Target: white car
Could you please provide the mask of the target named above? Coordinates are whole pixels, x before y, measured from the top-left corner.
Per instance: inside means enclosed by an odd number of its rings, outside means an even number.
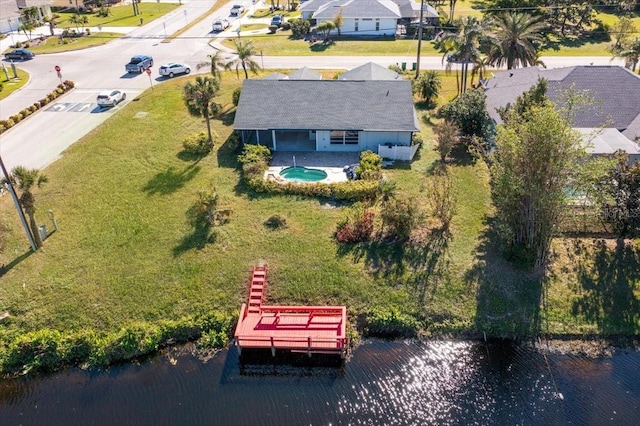
[[[187,65],[179,63],[168,63],[162,65],[159,69],[159,74],[162,76],[167,76],[171,78],[178,74],[188,74],[192,71]]]
[[[214,19],[212,30],[213,28],[213,31],[219,32],[224,30],[229,27],[230,23],[227,19],[220,18],[215,20]]]
[[[241,16],[245,9],[242,5],[234,4],[236,5],[233,5],[230,11],[230,15],[233,16]]]
[[[112,90],[106,91],[100,93],[97,97],[97,104],[102,107],[107,106],[115,106],[122,101],[126,100],[126,93],[119,90]]]

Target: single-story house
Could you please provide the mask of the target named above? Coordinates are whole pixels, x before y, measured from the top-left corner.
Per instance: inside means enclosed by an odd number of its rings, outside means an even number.
[[[411,23],[418,23],[420,19],[420,8],[421,2],[413,0],[390,0],[397,5],[400,15],[399,20],[406,24]],[[340,7],[347,1],[343,0],[310,0],[301,3],[297,9],[301,11],[303,19],[315,19],[313,15],[319,10],[328,4],[333,3],[335,7]],[[424,3],[423,20],[428,25],[438,25],[439,17],[437,10],[431,5]]]
[[[345,72],[338,77],[339,80],[402,80],[403,78],[400,74],[387,68],[373,62],[369,62]]]
[[[246,79],[243,84],[233,126],[235,131],[239,131],[243,142],[264,145],[275,151],[306,151],[355,152],[370,150],[388,158],[411,159],[417,149],[412,143],[413,134],[420,131],[416,113],[413,106],[411,82],[407,80],[275,80]]]
[[[325,21],[333,21],[337,14],[341,12],[343,19],[343,24],[340,28],[341,35],[358,36],[391,36],[396,34],[398,21],[401,17],[400,11],[397,4],[390,0],[335,0],[322,6],[313,14],[312,18],[319,24]]]
[[[575,129],[603,129],[598,134],[588,130],[582,130],[589,151],[596,155],[611,153],[613,147],[623,149],[631,156],[637,155],[640,141],[640,76],[622,67],[616,66],[574,66],[554,69],[543,69],[536,67],[528,67],[495,73],[491,79],[483,81],[487,98],[487,107],[490,117],[499,125],[502,121],[496,109],[514,103],[517,97],[535,85],[540,77],[548,81],[547,94],[552,101],[562,103],[563,93],[572,88],[579,93],[585,93],[595,101],[591,104],[575,109],[573,120]]]

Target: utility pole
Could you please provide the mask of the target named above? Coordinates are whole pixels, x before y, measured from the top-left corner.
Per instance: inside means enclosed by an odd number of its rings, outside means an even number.
[[[3,161],[0,155],[0,167],[6,180],[6,185],[8,188],[18,212],[20,218],[28,238],[32,251],[36,252],[37,248],[32,233],[28,226],[27,221],[14,188],[12,184],[8,173],[6,169]]]
[[[416,70],[415,79],[418,79],[420,74],[420,64],[421,48],[423,33],[423,24],[424,4],[424,0],[421,0],[420,20],[419,24],[418,35],[418,46],[417,51]]]

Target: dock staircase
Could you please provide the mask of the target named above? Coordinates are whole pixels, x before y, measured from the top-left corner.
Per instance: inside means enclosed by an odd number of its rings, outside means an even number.
[[[266,284],[267,266],[254,266],[252,272],[248,304],[248,314],[260,314],[260,308],[264,300],[264,292]]]

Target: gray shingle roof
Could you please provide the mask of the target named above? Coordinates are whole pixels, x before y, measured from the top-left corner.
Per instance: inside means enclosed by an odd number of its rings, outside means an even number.
[[[620,133],[617,129],[611,128],[574,128],[582,134],[583,142],[585,143],[587,152],[595,154],[612,154],[619,150],[622,150],[631,155],[640,155],[640,146],[636,143],[630,140]]]
[[[333,19],[341,11],[343,18],[395,18],[397,19],[401,17],[400,11],[397,4],[389,0],[336,0],[320,7],[313,15],[313,19]]]
[[[369,62],[348,71],[339,76],[339,80],[401,80],[403,76],[391,70],[373,62]]]
[[[575,115],[574,126],[593,128],[603,126],[616,128],[631,140],[640,135],[638,132],[640,111],[640,77],[619,66],[577,66],[558,69],[544,70],[533,67],[524,68],[497,73],[494,77],[486,82],[487,106],[490,115],[497,123],[502,122],[495,111],[496,107],[513,103],[518,96],[535,84],[539,76],[548,80],[548,94],[551,100],[559,103],[563,92],[573,86],[577,92],[585,92],[597,102],[579,110]]]
[[[287,129],[395,131],[420,131],[412,100],[411,82],[406,80],[343,81],[339,80],[260,80],[248,79],[244,81],[234,122],[234,129],[239,130],[272,129]]]
[[[289,74],[289,80],[318,80],[322,79],[322,74],[307,67],[303,67]]]

